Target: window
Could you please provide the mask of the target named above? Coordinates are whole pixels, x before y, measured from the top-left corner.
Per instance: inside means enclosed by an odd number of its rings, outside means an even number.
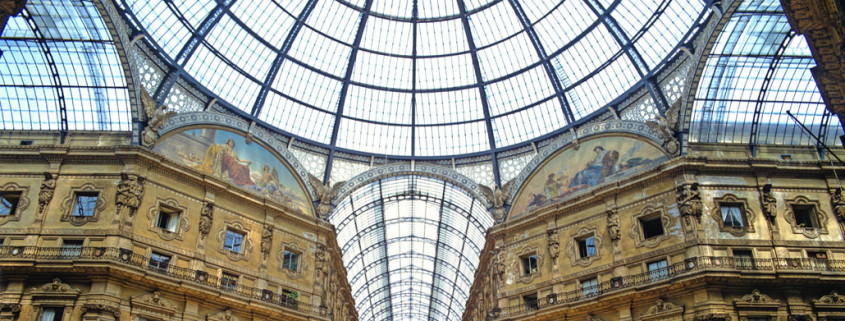
[[[75,198],[74,204],[72,209],[71,216],[82,217],[90,217],[94,216],[98,198],[98,192],[77,192]]]
[[[159,210],[159,214],[156,223],[156,227],[157,227],[164,231],[173,232],[177,232],[178,225],[179,219],[181,212],[175,209],[170,208],[165,206],[161,206]]]
[[[525,256],[521,258],[522,265],[523,269],[523,275],[527,275],[535,273],[538,271],[537,258],[536,254],[532,254],[532,255]]]
[[[66,259],[73,258],[77,258],[81,255],[83,244],[83,240],[64,240],[61,250],[61,254],[62,258]]]
[[[819,228],[818,219],[816,213],[815,206],[811,205],[791,205],[795,220],[795,224],[799,227],[806,228]]]
[[[591,235],[581,239],[577,240],[579,255],[580,258],[587,258],[596,255],[595,237]]]
[[[150,257],[149,264],[150,268],[161,271],[167,271],[171,257],[167,255],[160,253],[156,252],[152,252]]]
[[[754,269],[754,264],[753,255],[751,250],[733,250],[735,266],[738,269]]]
[[[42,314],[40,320],[41,321],[61,321],[62,319],[63,309],[61,308],[49,307],[47,308],[43,308]]]
[[[741,204],[733,203],[720,203],[719,206],[720,207],[723,224],[724,227],[742,228],[746,225],[745,220],[742,213],[744,212]]]
[[[241,253],[244,236],[244,234],[236,232],[231,230],[227,230],[224,242],[224,249],[237,253]]]
[[[581,281],[582,292],[584,297],[592,297],[598,295],[598,285],[597,278],[593,278]]]
[[[661,219],[659,215],[643,217],[639,219],[643,234],[644,239],[647,239],[663,235],[664,233]]]
[[[820,271],[827,271],[827,263],[828,257],[826,252],[822,251],[807,251],[807,255],[810,260],[810,262],[814,269]]]
[[[8,216],[15,215],[16,213],[18,203],[21,197],[21,192],[2,192],[0,195],[0,216]]]
[[[283,303],[290,304],[292,305],[297,303],[298,296],[298,292],[285,289],[283,289],[281,295],[281,299]]]
[[[285,268],[292,271],[298,271],[298,267],[300,254],[295,252],[290,251],[286,249],[284,252],[283,263],[283,268]]]
[[[237,289],[238,283],[238,276],[230,273],[223,272],[220,279],[220,284],[221,288],[230,290],[234,290]]]
[[[523,300],[526,311],[534,311],[538,310],[539,306],[538,305],[538,299],[536,294],[529,294],[531,295],[527,295],[523,296]]]
[[[649,273],[650,279],[653,283],[654,282],[665,279],[669,277],[668,268],[668,264],[666,260],[662,260],[658,261],[647,263],[647,269]]]

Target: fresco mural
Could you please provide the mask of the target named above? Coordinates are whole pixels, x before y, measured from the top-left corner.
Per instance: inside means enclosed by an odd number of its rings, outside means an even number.
[[[280,159],[257,143],[248,144],[242,135],[219,129],[204,128],[183,131],[168,137],[156,145],[153,150],[175,161],[249,191],[286,205],[301,213],[313,215],[313,210],[302,187],[288,168]]]
[[[511,218],[515,218],[533,210],[567,198],[577,192],[605,183],[610,182],[653,167],[669,159],[661,150],[643,141],[625,137],[603,137],[580,143],[580,149],[569,148],[552,157],[524,184],[520,194],[516,197],[511,210]]]

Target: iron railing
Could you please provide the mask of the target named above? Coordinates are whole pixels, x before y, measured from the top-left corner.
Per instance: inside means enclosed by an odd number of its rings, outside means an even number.
[[[310,314],[319,314],[325,312],[325,308],[300,302],[289,296],[275,293],[267,289],[249,287],[224,281],[222,283],[220,278],[209,274],[205,271],[188,269],[157,261],[151,261],[150,257],[134,253],[127,249],[108,247],[44,247],[22,246],[1,246],[0,251],[0,261],[20,260],[81,261],[106,261],[120,263],[163,275],[218,289],[225,292],[274,304],[286,308]]]
[[[652,284],[685,275],[706,270],[716,271],[720,270],[741,272],[750,271],[766,271],[770,272],[785,271],[834,272],[845,272],[845,260],[833,260],[806,258],[759,259],[728,257],[694,257],[667,267],[635,275],[616,277],[591,287],[586,287],[571,291],[551,294],[537,301],[530,300],[518,305],[501,308],[498,318],[534,312],[553,306],[577,302],[624,289]]]

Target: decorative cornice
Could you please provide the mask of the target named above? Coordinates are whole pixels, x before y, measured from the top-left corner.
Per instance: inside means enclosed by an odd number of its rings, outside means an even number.
[[[776,299],[772,299],[769,295],[763,294],[758,290],[754,289],[751,294],[747,294],[738,299],[734,300],[734,303],[739,307],[767,306],[780,306],[780,301]]]

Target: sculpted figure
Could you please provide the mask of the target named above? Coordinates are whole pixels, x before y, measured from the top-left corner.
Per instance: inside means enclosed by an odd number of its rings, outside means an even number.
[[[554,265],[557,260],[559,256],[560,251],[559,250],[559,246],[558,235],[557,230],[553,229],[548,231],[548,241],[549,253]]]
[[[833,206],[835,215],[839,221],[845,223],[845,197],[843,197],[841,188],[837,188],[834,193],[832,197],[831,202]]]
[[[273,226],[267,225],[263,231],[261,242],[261,251],[263,255],[264,259],[266,259],[270,252],[272,242],[273,230]]]
[[[321,218],[326,219],[331,212],[331,201],[337,193],[339,188],[345,181],[338,182],[333,185],[328,184],[324,184],[317,178],[309,174],[309,180],[316,193],[316,195],[319,199],[318,212]]]
[[[143,146],[148,147],[152,146],[155,142],[158,136],[158,132],[168,118],[176,113],[172,111],[166,111],[167,107],[163,105],[157,108],[156,107],[156,102],[143,87],[141,90],[141,99],[147,118],[147,125],[141,134],[141,142]]]
[[[506,217],[505,203],[509,195],[511,182],[505,183],[501,189],[497,184],[492,190],[486,186],[478,184],[482,192],[487,199],[493,206],[492,214],[497,223],[502,222]]]
[[[612,210],[608,210],[607,213],[608,217],[607,218],[607,222],[608,234],[612,241],[617,241],[621,238],[621,234],[619,224],[619,220],[616,212]]]
[[[774,196],[771,190],[773,185],[767,184],[763,186],[760,198],[763,206],[763,211],[767,218],[773,221],[777,215],[777,200]]]
[[[213,219],[214,203],[210,202],[205,202],[201,210],[200,217],[199,226],[199,230],[201,234],[201,238],[203,239],[207,236],[210,231]]]
[[[693,216],[700,220],[703,210],[703,206],[698,188],[698,183],[694,183],[689,185],[684,184],[677,187],[678,206],[680,213],[684,216]]]
[[[123,174],[122,179],[117,188],[116,205],[117,215],[121,215],[127,213],[131,216],[133,216],[140,205],[144,191],[144,187],[142,184],[143,178],[133,174]]]
[[[679,114],[680,106],[680,100],[665,112],[666,118],[660,115],[656,115],[653,120],[646,121],[646,124],[658,134],[663,142],[663,145],[667,152],[673,155],[679,154],[680,144],[675,135],[675,128]]]
[[[45,172],[45,180],[41,184],[38,198],[39,202],[39,206],[38,210],[39,214],[44,212],[43,211],[52,199],[54,195],[54,193],[56,186],[56,177],[49,172]]]

